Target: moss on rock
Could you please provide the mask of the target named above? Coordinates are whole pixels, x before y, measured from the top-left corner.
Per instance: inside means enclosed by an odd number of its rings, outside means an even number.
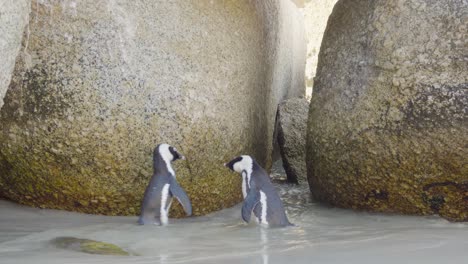
[[[466,110],[468,96],[467,63],[460,60],[466,52],[463,39],[466,29],[461,18],[467,15],[468,5],[459,1],[390,1],[352,1],[338,1],[330,18],[320,53],[318,70],[309,114],[308,129],[307,160],[309,184],[313,195],[319,199],[341,207],[387,212],[414,214],[437,214],[454,221],[468,221],[468,169],[466,165],[468,133]]]
[[[256,3],[247,0],[235,1],[170,1],[100,2],[84,0],[73,6],[56,1],[33,0],[28,24],[0,116],[0,196],[28,205],[97,214],[120,215],[138,215],[143,192],[152,175],[152,150],[159,143],[168,143],[178,148],[189,160],[175,163],[178,180],[192,199],[195,216],[233,205],[241,200],[240,189],[240,178],[221,165],[236,155],[247,153],[254,156],[264,165],[269,165],[274,119],[276,105],[289,90],[293,94],[300,92],[298,84],[291,88],[290,82],[301,83],[300,74],[291,79],[290,72],[277,74],[271,72],[276,66],[264,67],[266,60],[279,51],[277,39],[285,37],[276,31],[292,32],[283,27],[265,28],[279,20],[272,13],[283,7],[276,1],[267,6],[263,0]],[[285,69],[292,70],[291,54],[280,53],[274,60],[281,60]],[[268,83],[270,75],[287,80],[280,85]],[[176,206],[171,216],[183,216],[182,210]]]
[[[59,248],[68,249],[80,252],[92,254],[108,255],[112,255],[129,256],[130,254],[116,245],[104,242],[87,239],[83,239],[72,237],[57,237],[50,242]]]

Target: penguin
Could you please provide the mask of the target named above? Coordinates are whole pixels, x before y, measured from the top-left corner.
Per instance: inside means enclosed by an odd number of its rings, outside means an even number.
[[[167,144],[160,144],[153,150],[153,168],[154,172],[149,184],[145,190],[141,206],[141,212],[138,222],[140,225],[151,224],[168,225],[168,215],[172,200],[173,197],[177,198],[183,207],[185,212],[189,217],[192,213],[192,208],[190,200],[186,193],[177,182],[176,179],[175,173],[170,163],[179,159],[186,159],[173,147]]]
[[[269,177],[265,170],[251,157],[247,155],[242,155],[224,164],[228,168],[233,171],[240,173],[242,176],[242,191],[244,198],[244,202],[242,208],[242,217],[245,222],[250,222],[251,215],[253,211],[259,223],[271,227],[279,227],[292,226],[286,215],[283,204],[280,198],[271,182]]]

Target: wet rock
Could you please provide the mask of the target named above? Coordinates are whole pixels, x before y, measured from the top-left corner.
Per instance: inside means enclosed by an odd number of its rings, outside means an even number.
[[[278,111],[278,141],[282,158],[288,181],[298,183],[307,183],[307,176],[305,154],[306,140],[307,122],[309,106],[309,102],[304,98],[294,98],[283,101],[279,106]]]
[[[152,173],[151,154],[157,143],[166,142],[178,148],[188,159],[174,164],[180,184],[185,188],[192,201],[195,216],[234,205],[241,200],[240,177],[224,168],[223,163],[242,153],[251,154],[267,168],[271,162],[271,145],[277,104],[285,98],[303,93],[303,70],[296,62],[302,53],[291,48],[305,44],[298,41],[301,35],[299,10],[289,1],[181,1],[46,1],[32,0],[28,31],[28,38],[24,38],[0,116],[0,194],[9,199],[30,205],[100,214],[135,214]],[[181,207],[174,206],[172,216],[184,215]],[[31,55],[26,61],[25,50]]]
[[[129,253],[117,246],[113,244],[87,239],[83,239],[72,237],[57,237],[50,242],[58,248],[69,249],[75,251],[92,254],[109,255],[117,255],[126,256],[130,255]]]
[[[352,1],[338,1],[330,18],[320,53],[318,69],[310,109],[307,152],[308,179],[313,195],[319,199],[341,207],[411,214],[438,214],[453,221],[468,221],[467,189],[468,169],[466,165],[468,133],[467,111],[468,99],[468,72],[466,40],[467,28],[464,20],[468,15],[468,3],[464,1],[411,0],[407,1]]]
[[[24,29],[28,22],[28,18],[30,10],[30,1],[26,0],[3,0],[0,4],[1,7],[0,12],[0,49],[2,56],[2,61],[0,64],[0,110],[3,105],[3,99],[6,92],[12,76],[14,67],[21,45],[21,41],[23,33],[27,34],[23,37],[28,37],[28,31]],[[23,56],[29,56],[27,48],[23,54]]]

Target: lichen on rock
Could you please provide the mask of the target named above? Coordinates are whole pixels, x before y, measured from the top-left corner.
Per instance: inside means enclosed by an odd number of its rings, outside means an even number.
[[[468,4],[464,1],[382,1],[351,1],[338,1],[330,18],[320,52],[318,69],[309,115],[307,153],[308,176],[311,190],[315,197],[341,207],[412,214],[438,214],[453,221],[468,221],[468,206],[467,197],[468,169],[466,165],[468,132],[466,109],[468,104],[468,64],[465,59],[467,26],[462,20],[468,16]]]
[[[282,52],[275,41],[285,36],[276,33],[280,26],[268,27],[276,21],[274,16],[264,16],[280,8],[278,1],[268,6],[247,0],[235,1],[97,1],[88,0],[72,2],[32,0],[27,31],[27,38],[23,37],[0,117],[0,196],[28,205],[107,215],[134,215],[138,213],[141,199],[152,174],[151,153],[158,143],[168,143],[178,148],[188,159],[174,164],[179,181],[192,200],[195,216],[233,205],[241,200],[240,189],[240,177],[226,170],[222,164],[234,156],[245,153],[253,155],[264,165],[269,165],[275,113],[270,110],[290,93],[298,94],[298,86],[291,88],[291,82],[300,83],[299,77],[291,78],[291,54]],[[285,81],[274,86],[270,80],[276,65],[265,67],[267,59],[274,53],[280,67],[289,70],[274,77]],[[180,207],[174,206],[173,216],[181,215]]]

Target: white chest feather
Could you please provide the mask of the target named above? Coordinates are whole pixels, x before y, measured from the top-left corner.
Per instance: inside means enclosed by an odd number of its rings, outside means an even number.
[[[247,194],[247,189],[248,179],[247,174],[244,170],[244,172],[242,172],[242,191],[244,199],[246,198]]]
[[[267,198],[264,192],[262,191],[260,191],[260,195],[261,211],[261,216],[260,223],[263,224],[268,224],[267,218],[267,209],[268,207],[267,202]]]
[[[169,197],[169,190],[170,184],[165,184],[163,187],[161,195],[160,215],[160,220],[162,225],[166,225],[168,222],[168,213],[170,205],[166,208],[167,200]]]

